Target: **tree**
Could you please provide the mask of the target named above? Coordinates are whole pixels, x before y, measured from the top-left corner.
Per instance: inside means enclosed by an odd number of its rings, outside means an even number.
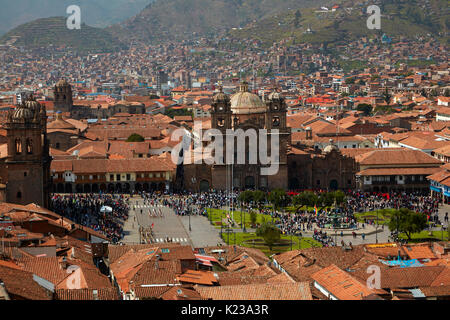
[[[251,211],[250,214],[250,221],[252,226],[255,226],[257,221],[257,213],[255,211]]]
[[[240,193],[238,197],[238,200],[243,203],[247,204],[251,202],[253,199],[253,192],[249,190],[247,190],[245,191]]]
[[[280,231],[274,224],[270,223],[264,223],[256,230],[256,235],[263,238],[266,245],[269,247],[270,251],[272,251],[273,245],[279,241],[281,237],[281,233]]]
[[[319,199],[317,195],[313,192],[309,191],[305,191],[301,193],[295,196],[294,195],[293,202],[294,206],[298,206],[297,211],[303,206],[312,206],[316,205],[319,201]]]
[[[389,94],[388,89],[387,87],[385,91],[383,94],[383,99],[386,103],[388,107],[389,106],[392,98],[392,96],[393,95]]]
[[[424,214],[415,212],[406,208],[402,208],[394,211],[392,215],[388,226],[391,231],[398,230],[399,233],[403,233],[407,236],[408,240],[411,240],[411,234],[420,232],[426,228],[427,224],[427,219]]]
[[[347,84],[354,84],[355,83],[355,79],[352,77],[350,77],[346,79],[345,82]]]
[[[143,137],[140,135],[136,133],[134,133],[128,137],[127,142],[143,142],[145,141],[144,137]]]
[[[273,206],[275,210],[276,210],[286,205],[288,201],[288,199],[287,195],[285,191],[281,189],[274,189],[274,190],[270,192],[268,199],[269,201]]]
[[[345,202],[346,198],[344,191],[338,190],[334,192],[333,191],[333,196],[336,201],[337,205],[341,205]]]
[[[307,205],[307,200],[304,192],[303,192],[299,194],[295,196],[294,196],[292,201],[294,206],[298,207],[297,208],[296,212],[297,211],[302,207],[305,205]]]
[[[360,104],[357,106],[357,110],[363,112],[364,116],[369,116],[371,114],[373,107],[369,104]]]
[[[332,192],[327,192],[325,193],[321,193],[319,196],[319,198],[318,203],[323,205],[324,206],[331,206],[334,202],[334,193]]]
[[[257,190],[253,192],[253,201],[257,204],[259,211],[262,204],[266,199],[266,193],[260,190]]]
[[[300,11],[298,9],[295,13],[294,24],[296,28],[298,28],[300,24],[300,19],[302,16]]]

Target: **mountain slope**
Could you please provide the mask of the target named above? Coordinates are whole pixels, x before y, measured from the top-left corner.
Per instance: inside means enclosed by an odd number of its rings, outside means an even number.
[[[118,25],[111,27],[112,32],[125,39],[143,40],[147,42],[155,42],[169,40],[181,40],[188,39],[194,33],[201,35],[214,34],[235,27],[245,26],[251,21],[261,19],[277,13],[292,9],[329,4],[335,2],[331,0],[156,0],[136,16]]]
[[[359,5],[357,1],[343,1],[340,8],[334,12],[319,12],[318,8],[300,10],[300,17],[296,18],[296,10],[292,10],[266,18],[250,24],[240,30],[233,30],[228,34],[234,39],[240,40],[249,39],[257,39],[270,46],[274,42],[289,38],[298,42],[323,43],[345,42],[380,33],[385,33],[391,36],[404,36],[410,38],[420,35],[431,34],[444,41],[448,41],[447,32],[449,21],[447,1],[443,0],[418,1],[414,0],[384,0],[381,6],[382,17],[381,22],[381,30],[369,30],[366,24],[369,16],[366,12],[367,7]],[[308,33],[306,29],[311,29],[313,33]]]
[[[82,24],[80,30],[69,30],[66,25],[66,17],[52,17],[37,20],[24,24],[10,31],[0,39],[0,44],[10,43],[16,46],[23,46],[27,48],[47,47],[51,45],[56,47],[63,46],[79,51],[98,51],[103,52],[113,50],[124,46],[108,32],[102,29],[92,27]]]
[[[105,27],[120,22],[137,14],[147,5],[154,0],[13,0],[0,0],[0,36],[12,29],[20,25],[37,19],[55,16],[66,16],[66,10],[69,5],[79,5],[81,9],[81,15],[82,21],[89,25],[96,27]]]

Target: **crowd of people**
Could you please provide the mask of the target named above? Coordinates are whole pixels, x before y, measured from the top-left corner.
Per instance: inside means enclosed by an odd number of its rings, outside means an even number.
[[[425,196],[421,193],[408,193],[404,192],[400,193],[391,193],[387,194],[383,193],[372,193],[352,192],[347,194],[347,207],[356,212],[364,212],[373,211],[381,209],[392,208],[396,209],[405,208],[431,216],[437,215],[439,207],[440,201],[439,199],[429,196]]]
[[[359,212],[368,212],[383,209],[392,209],[407,208],[427,215],[432,223],[437,224],[441,223],[438,219],[439,199],[417,193],[393,193],[387,194],[377,193],[347,192],[345,202],[336,209],[331,210],[320,206],[295,212],[275,211],[270,208],[252,203],[245,206],[244,210],[248,212],[254,211],[271,216],[283,234],[292,235],[300,235],[305,232],[312,233],[315,240],[320,242],[325,246],[335,245],[333,238],[325,232],[339,226],[339,229],[356,230],[359,226],[364,229],[365,225],[374,225],[376,220],[367,220],[361,223],[357,221],[355,214]],[[122,195],[90,194],[88,195],[54,195],[52,199],[52,206],[54,211],[75,222],[101,232],[107,236],[114,242],[120,241],[123,236],[123,223],[128,217],[128,200]],[[166,194],[140,192],[139,195],[144,199],[142,204],[154,207],[165,206],[171,208],[178,216],[195,215],[207,215],[207,208],[219,209],[226,207],[233,207],[238,208],[238,192],[211,191],[202,193]],[[161,209],[155,208],[149,211],[150,216],[157,217],[163,217]],[[103,206],[112,207],[112,212],[100,212]],[[448,221],[448,213],[445,219]]]
[[[112,242],[117,243],[123,238],[123,224],[128,218],[129,200],[122,195],[92,194],[82,194],[60,195],[56,194],[51,198],[52,210],[78,224],[88,227],[107,236]],[[106,207],[113,209],[111,210],[101,210]]]
[[[163,196],[153,193],[141,193],[145,203],[152,205],[154,204],[158,204],[169,207],[174,210],[175,214],[182,216],[191,215],[207,215],[207,208],[219,209],[225,206],[230,206],[230,203],[236,203],[237,193],[230,193],[219,191],[211,191],[213,192],[178,194],[171,194]]]

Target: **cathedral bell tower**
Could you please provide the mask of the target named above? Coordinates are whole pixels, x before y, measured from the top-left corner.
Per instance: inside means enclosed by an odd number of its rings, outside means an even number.
[[[232,128],[232,115],[230,99],[225,93],[224,94],[221,87],[218,92],[213,98],[212,109],[211,113],[212,121],[212,128],[220,130],[221,132],[225,134],[226,130]]]
[[[7,171],[6,202],[25,205],[34,203],[42,207],[49,208],[49,203],[51,182],[50,181],[50,165],[51,159],[49,155],[49,147],[46,132],[46,125],[47,119],[45,107],[41,106],[32,96],[14,110],[9,112],[5,128],[7,132],[7,138],[8,156],[6,161]]]
[[[71,112],[73,106],[72,89],[69,83],[65,80],[62,80],[58,81],[54,88],[54,107],[56,113],[56,111],[67,112]]]

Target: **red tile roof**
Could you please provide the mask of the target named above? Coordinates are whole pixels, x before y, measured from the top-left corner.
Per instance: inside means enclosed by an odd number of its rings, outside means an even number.
[[[374,290],[369,289],[367,286],[356,279],[346,272],[334,265],[330,265],[329,267],[323,269],[312,275],[312,278],[323,288],[339,300],[361,300],[365,297],[374,293]]]
[[[19,298],[31,300],[51,300],[51,293],[39,285],[33,278],[33,273],[16,269],[17,268],[11,268],[0,265],[0,279],[4,282],[5,288],[8,293],[12,299]]]
[[[101,289],[61,289],[55,290],[55,300],[69,300],[73,301],[86,300],[119,300],[119,296],[116,288],[105,288]]]
[[[202,298],[216,300],[312,300],[310,288],[308,283],[302,282],[304,283],[292,283],[270,284],[271,283],[260,284],[238,285],[213,287],[195,286],[194,289],[200,294]]]

